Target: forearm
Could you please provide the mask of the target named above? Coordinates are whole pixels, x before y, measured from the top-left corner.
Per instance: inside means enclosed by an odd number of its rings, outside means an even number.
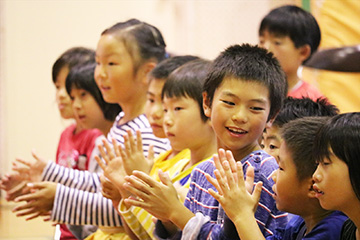
[[[65,186],[85,191],[94,192],[99,192],[100,183],[99,176],[95,173],[91,173],[87,171],[81,171],[68,168],[58,165],[54,162],[50,162],[45,168],[42,175],[42,181],[47,181],[59,183]]]
[[[115,226],[121,226],[121,219],[114,208],[111,200],[105,198],[99,193],[93,193],[74,189],[58,184],[51,216],[51,220],[57,222],[78,225],[85,225],[108,226],[112,227]]]
[[[174,224],[180,229],[183,230],[185,227],[188,221],[196,215],[192,212],[179,201],[175,204],[171,215],[170,213],[169,221],[170,221]]]
[[[244,214],[240,217],[234,220],[234,224],[236,227],[239,236],[241,240],[251,240],[256,239],[261,240],[265,240],[265,239],[262,233],[259,228],[254,215],[250,213],[246,217],[246,214]]]

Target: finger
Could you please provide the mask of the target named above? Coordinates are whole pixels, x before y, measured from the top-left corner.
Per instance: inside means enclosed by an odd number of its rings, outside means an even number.
[[[223,193],[221,187],[219,185],[217,180],[209,175],[209,174],[206,173],[205,176],[208,181],[214,186],[221,195],[223,195]],[[217,171],[219,170],[214,170]]]
[[[110,145],[108,141],[104,140],[103,139],[103,143],[105,148],[110,161],[115,158],[114,152]]]
[[[150,195],[151,193],[151,187],[139,179],[132,175],[132,176],[125,177],[125,180],[128,182],[124,184],[125,189],[129,191],[131,193],[143,199],[146,198],[146,195]]]
[[[214,174],[216,178],[219,189],[217,189],[218,191],[221,195],[225,195],[228,190],[229,190],[228,185],[226,181],[226,177],[221,175],[219,171],[218,170],[214,170]]]
[[[226,177],[227,184],[229,188],[229,189],[233,189],[235,185],[235,182],[233,177],[233,173],[231,169],[230,164],[228,161],[224,161],[223,164]],[[236,169],[235,170],[236,172]]]
[[[121,146],[118,144],[115,138],[112,138],[112,142],[114,151],[116,156],[118,157],[121,156],[120,153]]]
[[[231,171],[231,172],[236,173],[237,171],[236,162],[231,151],[229,150],[227,150],[225,154],[226,154],[226,158],[229,163]]]
[[[254,168],[251,166],[249,166],[246,171],[246,174],[245,185],[248,192],[251,193],[253,189],[254,179],[255,175],[254,172]],[[242,167],[241,168],[242,170]]]
[[[222,196],[220,195],[212,189],[210,189],[212,188],[208,189],[209,194],[213,197],[221,204],[222,200],[221,202],[222,199]]]
[[[259,202],[261,194],[262,188],[263,183],[261,182],[257,182],[254,189],[253,196],[256,201]]]
[[[106,142],[106,140],[101,141],[103,142],[103,145],[98,145],[98,148],[100,152],[100,154],[102,158],[105,162],[107,165],[109,162],[109,158],[107,154],[105,153],[104,148],[104,142]]]
[[[29,207],[31,208],[23,208],[25,209],[21,212],[17,211],[15,211],[19,213],[16,213],[16,216],[19,217],[26,216],[37,213],[37,212],[34,207]]]
[[[137,207],[139,207],[145,209],[148,207],[148,204],[147,204],[143,201],[139,199],[129,198],[125,198],[127,199],[124,199],[125,204],[130,205]]]
[[[35,149],[33,149],[31,153],[32,153],[32,155],[36,161],[42,161],[42,160],[37,154]]]
[[[142,131],[138,130],[136,132],[137,139],[136,137],[137,149],[139,152],[143,152],[143,148],[142,139],[141,132]]]
[[[241,163],[242,162],[237,162],[236,166],[237,168],[237,182],[239,186],[243,187],[245,185],[244,180],[243,167]]]
[[[173,186],[173,184],[168,174],[169,173],[165,173],[160,169],[158,172],[158,174],[159,178],[164,185],[169,186]]]
[[[222,175],[220,176],[224,176],[224,172],[223,167],[221,163],[219,155],[215,154],[213,156],[214,163],[216,168],[219,172]],[[220,148],[219,151],[221,150]]]
[[[137,140],[135,140],[134,136],[131,130],[127,130],[128,140],[129,140],[130,148],[131,152],[135,152],[133,151],[137,150]]]
[[[42,215],[39,211],[38,213],[36,213],[31,216],[26,218],[26,221],[28,221],[36,218]]]
[[[34,192],[36,193],[31,193],[21,196],[17,197],[15,200],[15,202],[27,201],[27,202],[32,200],[36,200],[40,197],[39,196],[38,192]]]
[[[153,164],[154,162],[155,154],[154,150],[154,146],[152,145],[150,145],[149,148],[148,152],[148,156],[147,158],[149,162]]]
[[[31,167],[31,163],[30,163],[27,161],[21,158],[16,158],[16,160],[15,158],[16,162],[18,162],[27,166],[27,167]]]
[[[150,176],[147,174],[141,171],[139,171],[135,170],[134,172],[133,170],[133,175],[137,177],[137,178],[141,180],[145,183],[151,187],[153,187],[157,186],[158,182]]]
[[[103,161],[99,156],[95,155],[95,159],[98,164],[104,172],[105,172],[105,171],[107,167]]]

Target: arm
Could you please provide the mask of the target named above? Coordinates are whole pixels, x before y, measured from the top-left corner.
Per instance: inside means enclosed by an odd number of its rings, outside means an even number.
[[[216,192],[212,189],[209,189],[209,193],[220,203],[228,217],[232,220],[235,225],[240,238],[243,240],[250,239],[265,239],[259,228],[254,215],[260,196],[262,183],[258,182],[255,186],[254,192],[252,191],[253,181],[253,168],[248,168],[246,182],[245,184],[241,162],[236,163],[230,151],[225,152],[219,150],[219,156],[214,156],[214,160],[216,168],[215,172],[216,180],[209,175],[206,175],[207,180],[214,185],[218,192]],[[231,227],[232,223],[225,218],[224,225],[224,229]],[[223,159],[221,162],[219,158]]]
[[[123,186],[137,198],[128,198],[124,200],[126,204],[143,208],[155,217],[164,222],[172,221],[178,228],[183,229],[185,226],[188,220],[192,218],[194,214],[182,204],[178,197],[178,195],[167,174],[166,174],[159,170],[159,175],[161,183],[157,182],[145,173],[137,171],[134,171],[132,176],[127,176],[125,179],[128,183]]]

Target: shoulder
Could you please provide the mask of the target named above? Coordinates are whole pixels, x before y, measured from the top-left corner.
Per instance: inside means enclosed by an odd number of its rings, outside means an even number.
[[[262,150],[258,150],[260,151],[255,151],[250,154],[242,160],[245,169],[246,167],[250,165],[254,167],[255,173],[261,174],[267,177],[271,176],[274,171],[278,169],[278,165],[274,157],[268,154],[264,151]]]
[[[355,224],[349,219],[347,220],[346,220],[343,226],[341,233],[341,240],[351,240],[356,239],[356,231],[357,229]]]
[[[307,236],[308,237],[316,237],[316,239],[339,239],[341,234],[344,223],[348,217],[343,214],[343,213],[336,211],[334,211],[334,212],[325,218],[321,220]]]

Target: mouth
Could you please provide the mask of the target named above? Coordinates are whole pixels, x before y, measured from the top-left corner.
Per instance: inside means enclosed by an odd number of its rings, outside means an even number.
[[[62,103],[58,104],[59,111],[60,110],[65,109],[67,106],[67,104],[63,103]]]
[[[322,197],[320,196],[324,195],[324,192],[319,189],[316,185],[313,185],[313,190],[315,191],[316,195],[316,197]]]
[[[232,135],[239,136],[243,135],[248,133],[249,132],[242,129],[233,127],[226,127],[226,128]]]
[[[159,124],[153,123],[152,125],[151,123],[151,128],[156,128],[154,129],[159,128],[163,128],[163,126]]]
[[[84,115],[80,115],[78,116],[79,120],[83,120],[87,117]]]
[[[170,132],[166,132],[166,136],[169,137],[174,137],[176,135]]]
[[[111,89],[110,87],[105,86],[101,85],[100,87],[101,91],[107,91]]]

